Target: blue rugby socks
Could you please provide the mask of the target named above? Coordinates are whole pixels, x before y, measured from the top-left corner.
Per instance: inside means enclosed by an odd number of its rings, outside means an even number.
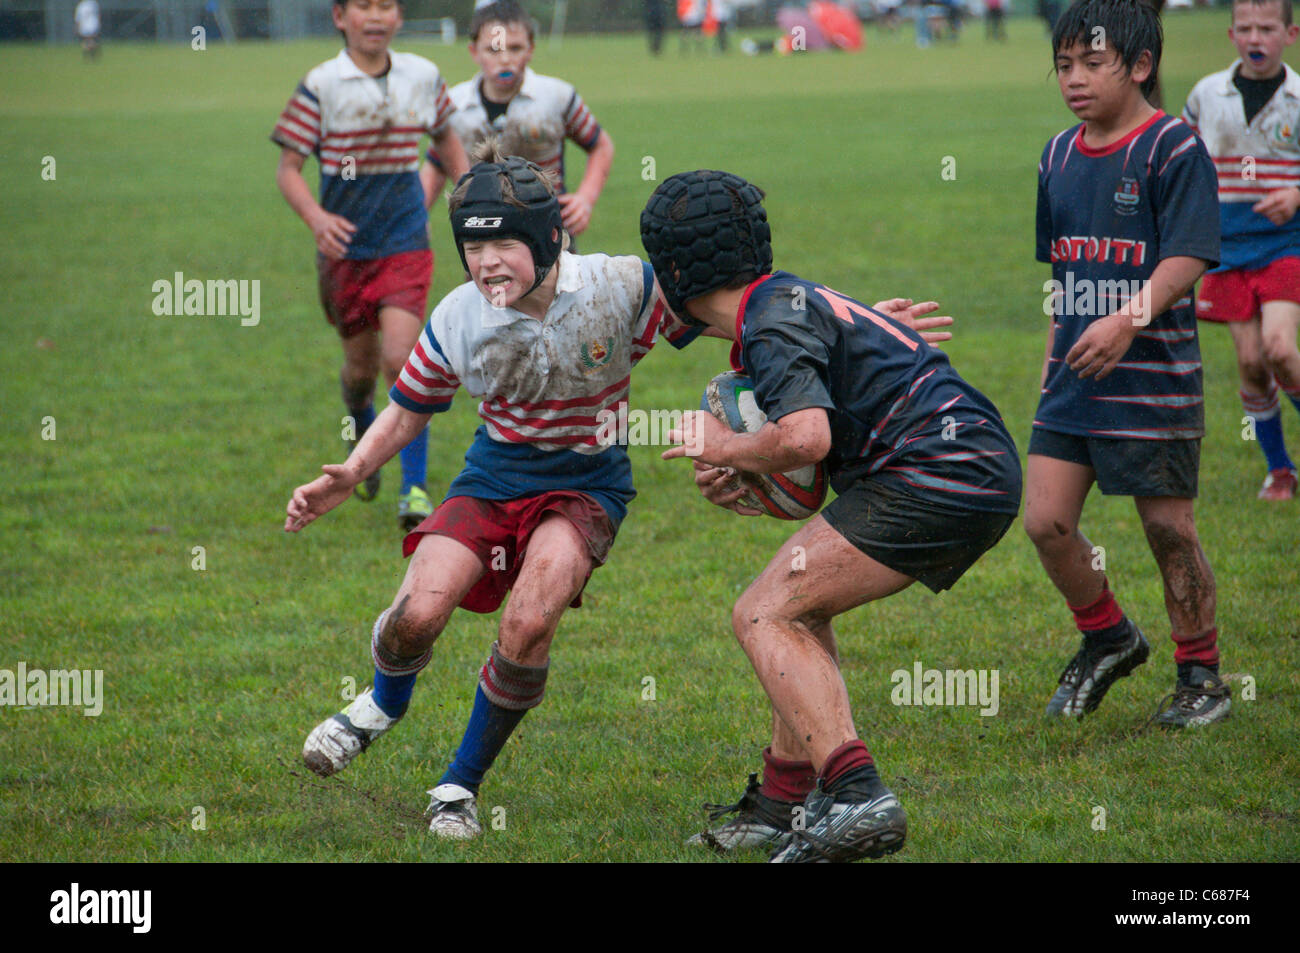
[[[465,733],[451,765],[439,782],[457,784],[476,794],[484,776],[527,711],[542,701],[548,669],[547,665],[536,667],[520,665],[500,655],[499,644],[494,642],[491,656],[482,668],[473,708]]]
[[[1267,396],[1260,396],[1241,391],[1240,395],[1245,413],[1254,420],[1255,436],[1266,459],[1268,471],[1295,469],[1295,465],[1285,450],[1278,391],[1274,385]],[[1300,411],[1300,394],[1292,398]]]
[[[372,658],[375,664],[375,669],[372,696],[377,706],[390,717],[400,717],[407,709],[419,671],[427,664],[431,657],[432,647],[420,655],[412,657],[396,656],[381,644],[380,635],[392,609],[383,612],[376,621],[372,630]]]
[[[400,453],[400,458],[402,473],[402,483],[401,494],[406,494],[414,485],[424,489],[427,476],[427,458],[428,430],[426,426]]]

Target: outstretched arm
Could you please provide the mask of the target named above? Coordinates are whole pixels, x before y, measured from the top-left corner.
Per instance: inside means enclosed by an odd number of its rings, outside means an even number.
[[[951,326],[955,320],[950,316],[931,315],[939,306],[937,302],[929,301],[914,303],[912,299],[902,298],[895,298],[873,304],[873,309],[906,326],[917,332],[928,343],[934,345],[952,338],[952,333],[945,331],[934,331],[929,329]]]
[[[295,489],[287,508],[285,531],[296,532],[335,507],[349,496],[355,486],[378,469],[417,436],[427,423],[431,415],[414,413],[391,401],[370,426],[344,464],[329,464],[322,466],[323,475],[311,482]]]

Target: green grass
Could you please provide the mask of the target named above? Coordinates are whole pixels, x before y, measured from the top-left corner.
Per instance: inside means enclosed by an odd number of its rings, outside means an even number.
[[[349,503],[298,537],[280,532],[288,492],[338,455],[337,343],[316,305],[310,236],[275,191],[269,131],[299,76],[338,48],[327,42],[208,48],[108,45],[99,64],[83,65],[75,48],[7,47],[0,85],[5,371],[0,376],[0,667],[104,669],[105,713],[0,708],[0,860],[688,860],[702,800],[731,800],[758,761],[769,718],[763,694],[729,631],[729,607],[790,529],[774,521],[739,520],[706,506],[682,466],[633,447],[639,493],[613,553],[557,636],[546,702],[524,721],[483,788],[483,815],[504,807],[505,827],[466,847],[433,842],[417,816],[459,738],[496,619],[458,613],[440,641],[404,724],[336,782],[306,781],[296,763],[305,731],[338,706],[344,678],[368,683],[368,629],[401,580],[391,464],[379,503]],[[917,588],[840,620],[841,654],[859,728],[911,815],[911,839],[896,860],[1294,860],[1300,857],[1296,738],[1300,678],[1296,506],[1258,505],[1259,450],[1243,441],[1229,336],[1211,327],[1203,337],[1208,402],[1198,526],[1217,576],[1225,672],[1252,674],[1259,687],[1226,724],[1184,735],[1136,732],[1173,681],[1159,577],[1129,501],[1091,498],[1084,528],[1103,547],[1122,602],[1152,636],[1155,657],[1084,724],[1046,724],[1040,711],[1075,643],[1069,617],[1018,527],[943,598]],[[1042,353],[1044,267],[1033,262],[1034,169],[1044,141],[1072,121],[1048,72],[1050,54],[1037,22],[1017,21],[1004,48],[971,31],[958,47],[917,51],[907,36],[871,36],[864,55],[781,58],[648,58],[641,37],[568,38],[560,57],[541,47],[534,65],[575,82],[617,144],[615,167],[583,249],[640,254],[636,217],[656,177],[699,166],[730,168],[767,188],[778,264],[870,301],[897,294],[938,298],[960,323],[948,351],[963,374],[995,400],[1024,448]],[[261,280],[261,324],[244,328],[236,318],[154,317],[151,284],[173,275]],[[890,673],[922,661],[927,668],[998,668],[1001,711],[892,706]],[[690,407],[727,355],[716,341],[675,353],[661,346],[638,369],[634,407]],[[1165,85],[1176,105],[1198,77],[1231,61],[1223,13],[1168,16]],[[457,471],[476,418],[465,398],[432,428],[431,487],[442,490]],[[460,279],[442,213],[434,217],[435,301]],[[457,82],[471,73],[465,52],[411,41]],[[205,547],[206,571],[192,570],[192,547]],[[643,677],[656,679],[656,701],[641,700]],[[44,417],[55,417],[57,440],[40,439]],[[1291,443],[1300,446],[1296,415],[1284,410]],[[58,163],[54,181],[40,178],[44,155]],[[1107,830],[1093,831],[1094,806],[1106,808]],[[956,180],[941,179],[944,156],[956,159]]]

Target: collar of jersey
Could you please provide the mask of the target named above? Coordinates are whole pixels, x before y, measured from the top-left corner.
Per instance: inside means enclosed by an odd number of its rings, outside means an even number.
[[[751,295],[758,286],[776,275],[776,272],[771,272],[760,277],[746,287],[738,305],[735,326],[735,337],[730,354],[730,360],[733,370],[743,373],[744,371],[742,360],[743,344],[744,315]]]
[[[1286,95],[1300,99],[1300,75],[1287,64],[1283,63],[1285,78],[1280,88]],[[1226,72],[1225,84],[1220,91],[1223,95],[1240,97],[1242,92],[1234,85],[1233,78],[1243,61],[1239,57],[1231,65]]]
[[[545,318],[537,324],[545,324],[557,310],[557,305],[561,311],[568,306],[568,302],[561,302],[561,295],[577,292],[582,289],[584,285],[577,257],[567,252],[561,252],[556,266],[559,270],[557,280],[555,296]],[[480,292],[482,324],[485,328],[502,327],[520,321],[535,321],[537,320],[511,307],[496,309]]]
[[[365,72],[350,58],[345,47],[337,56],[339,77],[343,79],[375,79]],[[388,52],[389,60],[389,76],[397,69],[397,54],[389,48]]]
[[[1161,110],[1156,110],[1155,114],[1139,126],[1132,130],[1119,140],[1100,149],[1096,149],[1086,145],[1083,134],[1084,128],[1081,123],[1075,141],[1075,146],[1081,155],[1094,158],[1109,156],[1126,147],[1162,120],[1169,119],[1169,115]]]

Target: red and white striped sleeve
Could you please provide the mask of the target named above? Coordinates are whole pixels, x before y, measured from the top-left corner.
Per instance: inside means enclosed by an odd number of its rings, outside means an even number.
[[[640,309],[633,330],[631,360],[633,367],[652,349],[657,335],[662,335],[675,348],[683,348],[698,336],[700,329],[686,325],[669,308],[655,279],[653,270],[648,263],[642,262],[643,276],[643,292]]]
[[[589,151],[594,147],[600,135],[601,128],[579,94],[575,90],[565,111],[565,134],[583,149]]]
[[[280,145],[294,150],[305,156],[315,152],[321,139],[321,112],[319,100],[304,84],[300,83],[281,114],[271,136],[272,141]]]
[[[428,130],[431,136],[439,136],[447,129],[452,114],[457,110],[451,100],[448,88],[440,73],[435,76],[434,100],[435,104],[435,117],[432,124]]]
[[[425,414],[444,412],[450,408],[454,394],[461,382],[433,333],[431,323],[421,334],[398,378],[390,391],[390,398],[406,409],[416,413]]]

